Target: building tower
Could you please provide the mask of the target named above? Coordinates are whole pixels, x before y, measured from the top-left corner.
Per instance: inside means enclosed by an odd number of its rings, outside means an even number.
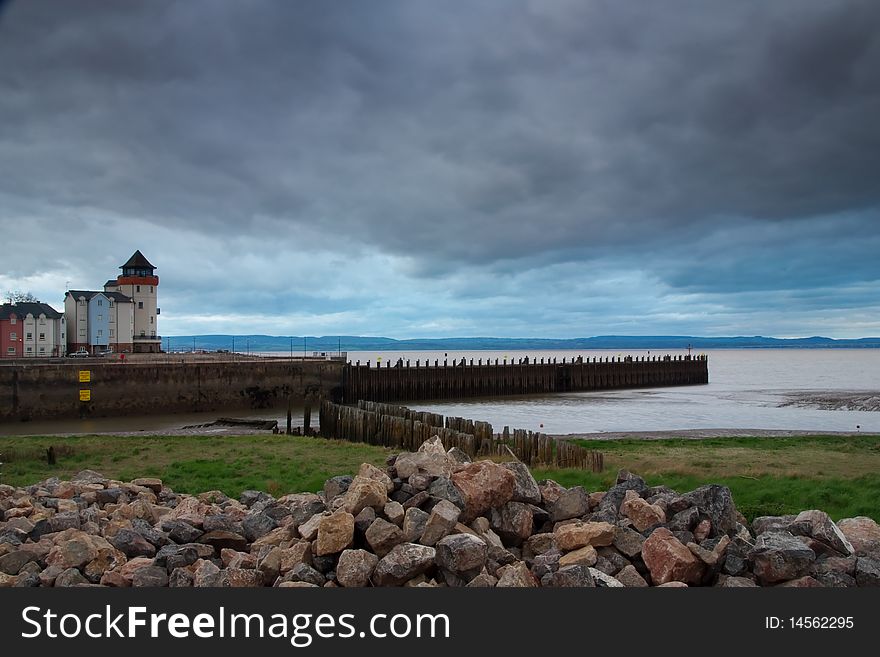
[[[116,291],[132,299],[134,316],[132,341],[134,353],[158,353],[161,349],[161,337],[158,332],[158,317],[160,310],[157,305],[157,290],[160,279],[154,274],[155,268],[138,249],[121,268],[123,273],[114,281],[108,281],[105,285],[105,291]]]

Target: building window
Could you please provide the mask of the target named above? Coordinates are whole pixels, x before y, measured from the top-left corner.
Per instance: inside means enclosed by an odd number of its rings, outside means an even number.
[[[114,329],[110,328],[109,331],[109,337],[114,337]]]
[[[28,347],[26,349],[27,353],[32,353],[32,349],[34,349],[30,346],[26,346]]]
[[[140,285],[137,285],[136,288],[136,292],[140,293],[138,292],[142,291],[140,289]]]
[[[44,341],[45,341],[45,333],[40,333],[39,336],[39,340]]]
[[[112,308],[114,307],[114,303],[112,299],[110,299],[108,303],[108,305],[111,309]]]
[[[103,321],[103,315],[98,315],[97,317],[97,321]]]
[[[10,319],[10,324],[15,325],[16,323],[16,318],[15,316],[11,316]]]
[[[154,317],[152,316],[150,316],[150,324],[153,324],[154,322]]]
[[[45,354],[45,347],[43,346],[42,345],[39,349],[39,351],[41,354]]]
[[[97,304],[99,307],[103,305],[101,299],[98,299],[97,302]]]
[[[102,330],[98,330],[97,333],[97,337],[99,338],[103,337],[103,332]]]
[[[17,338],[17,333],[15,332],[11,332],[10,335],[10,339],[12,340],[16,340]]]
[[[154,291],[154,287],[152,286],[150,286],[150,293],[153,293]]]
[[[109,318],[109,323],[115,323],[115,319],[113,315],[110,315]]]
[[[45,325],[45,317],[42,317],[41,315],[39,322],[40,325]]]
[[[31,332],[27,332],[26,335],[26,340],[30,341],[30,340],[34,339],[32,338],[32,334]]]
[[[143,309],[143,302],[141,301],[142,302],[138,302],[138,309]]]
[[[80,337],[85,337],[86,333],[85,329],[80,329],[79,333]]]
[[[15,348],[13,347],[8,347],[7,352],[9,354],[15,354]]]

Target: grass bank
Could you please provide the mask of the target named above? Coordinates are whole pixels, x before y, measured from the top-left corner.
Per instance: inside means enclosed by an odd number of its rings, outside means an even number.
[[[333,475],[354,473],[362,462],[369,462],[382,467],[390,451],[383,448],[332,440],[278,435],[212,436],[155,436],[119,437],[102,435],[75,437],[0,437],[0,482],[20,486],[54,476],[64,479],[83,469],[93,469],[107,476],[125,481],[142,476],[159,477],[175,491],[190,493],[218,490],[237,497],[242,490],[253,489],[266,491],[276,495],[294,492],[321,490],[325,480]],[[54,446],[58,457],[55,466],[47,465],[45,453],[48,446]]]
[[[814,508],[825,510],[835,519],[863,514],[880,521],[880,436],[827,436],[817,435],[785,438],[746,437],[742,438],[645,440],[639,439],[607,440],[580,440],[575,442],[585,447],[605,453],[606,472],[599,474],[570,470],[535,470],[535,476],[551,476],[566,485],[582,484],[590,490],[604,489],[613,482],[617,469],[624,468],[641,475],[652,485],[664,484],[682,492],[707,483],[719,483],[731,488],[738,507],[749,519],[762,515],[779,515]]]
[[[552,478],[567,486],[581,484],[591,491],[607,489],[621,467],[640,474],[651,484],[664,484],[682,492],[710,482],[730,486],[739,509],[748,517],[793,513],[810,508],[823,509],[836,519],[863,514],[880,521],[880,436],[812,436],[788,438],[733,438],[698,440],[649,440],[577,441],[585,447],[605,453],[606,472],[596,474],[578,470],[534,469],[536,478]],[[78,437],[0,437],[0,483],[27,485],[54,475],[63,479],[86,467],[125,481],[140,476],[158,476],[176,491],[194,493],[217,489],[235,497],[244,489],[265,490],[273,494],[319,490],[328,476],[354,473],[362,461],[381,466],[391,449],[313,438],[277,436],[156,436],[116,437],[103,435]],[[45,449],[54,445],[58,463],[50,467],[45,460]]]

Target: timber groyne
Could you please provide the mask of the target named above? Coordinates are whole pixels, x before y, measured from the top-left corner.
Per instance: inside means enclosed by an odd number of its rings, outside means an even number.
[[[475,359],[451,361],[398,361],[393,364],[389,361],[382,367],[369,362],[348,364],[343,368],[342,403],[353,403],[363,399],[379,402],[448,399],[615,389],[708,384],[708,362],[705,354],[655,357],[626,357],[542,359],[507,361]]]
[[[413,410],[402,406],[359,400],[356,407],[336,404],[324,399],[320,407],[320,424],[322,437],[415,451],[426,441],[436,436],[446,450],[457,448],[472,458],[498,456],[506,457],[513,456],[528,466],[563,467],[586,469],[601,473],[604,465],[603,454],[566,441],[558,441],[543,433],[505,427],[501,433],[495,433],[491,424],[458,417],[447,417],[434,413]]]

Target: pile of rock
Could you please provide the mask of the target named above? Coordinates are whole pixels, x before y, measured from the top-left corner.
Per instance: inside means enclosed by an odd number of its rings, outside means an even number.
[[[875,586],[880,584],[880,525],[863,516],[834,523],[824,512],[813,510],[794,516],[757,518],[750,526],[736,510],[729,489],[712,484],[682,495],[664,486],[649,487],[640,477],[622,471],[610,491],[589,493],[581,487],[566,488],[553,481],[536,482],[523,463],[472,462],[460,450],[445,451],[438,440],[430,440],[417,451],[390,458],[386,471],[364,463],[356,475],[329,478],[321,492],[291,494],[276,499],[263,492],[245,491],[237,501],[216,490],[195,496],[176,494],[157,479],[143,478],[125,484],[85,470],[68,482],[51,479],[26,488],[0,487],[0,586],[187,586],[278,587],[447,586],[494,587]]]

